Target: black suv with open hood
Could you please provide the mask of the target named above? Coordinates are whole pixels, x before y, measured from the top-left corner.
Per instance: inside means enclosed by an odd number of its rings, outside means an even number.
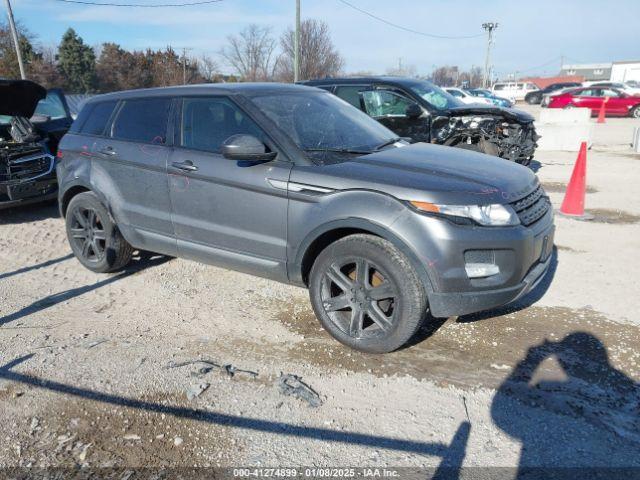
[[[425,80],[396,77],[369,77],[365,78],[336,78],[306,81],[306,85],[319,87],[329,91],[363,111],[402,137],[409,137],[415,142],[425,142],[458,147],[478,151],[528,165],[533,157],[539,136],[535,132],[533,117],[523,111],[483,104],[465,104],[440,88]]]
[[[23,80],[0,80],[0,209],[28,203],[57,198],[57,182],[55,174],[55,157],[59,141],[73,123],[64,96],[60,90],[47,90],[34,82]]]

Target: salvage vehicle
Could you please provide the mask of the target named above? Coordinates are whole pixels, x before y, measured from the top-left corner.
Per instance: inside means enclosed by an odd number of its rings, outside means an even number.
[[[547,108],[561,108],[565,109],[574,108],[590,108],[592,116],[598,115],[603,105],[607,116],[627,116],[635,118],[640,118],[640,97],[631,95],[615,88],[599,87],[589,87],[585,88],[575,89],[551,97]]]
[[[323,327],[340,342],[365,352],[388,352],[403,346],[419,328],[429,310],[436,317],[467,314],[509,303],[527,293],[541,280],[550,265],[554,234],[553,213],[550,202],[536,177],[528,168],[483,154],[421,143],[410,146],[387,128],[328,92],[298,85],[241,83],[160,88],[103,95],[89,99],[60,145],[61,158],[56,168],[60,185],[59,202],[72,252],[83,265],[94,272],[112,272],[126,267],[136,249],[200,261],[309,288],[312,307]]]
[[[440,88],[424,80],[396,77],[373,77],[369,78],[353,78],[312,80],[302,83],[325,89],[365,112],[400,136],[410,138],[414,142],[426,142],[463,148],[501,157],[527,166],[533,157],[539,136],[536,134],[533,117],[526,112],[489,105],[466,105]]]
[[[549,85],[541,89],[530,92],[525,95],[524,100],[529,104],[540,104],[545,96],[546,95],[552,95],[560,90],[565,89],[581,87],[581,83],[577,82],[558,82]]]
[[[55,172],[55,156],[59,141],[71,124],[71,119],[61,91],[57,90],[48,91],[34,82],[23,80],[0,80],[0,209],[57,198],[57,184]]]

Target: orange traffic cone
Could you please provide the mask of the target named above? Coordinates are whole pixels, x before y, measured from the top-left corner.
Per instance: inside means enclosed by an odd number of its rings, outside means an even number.
[[[580,149],[565,195],[560,211],[562,215],[585,220],[594,218],[592,216],[585,213],[584,209],[586,185],[586,173],[587,143],[582,141]]]
[[[606,107],[606,105],[609,99],[609,97],[605,97],[599,111],[597,122],[598,123],[605,123]]]

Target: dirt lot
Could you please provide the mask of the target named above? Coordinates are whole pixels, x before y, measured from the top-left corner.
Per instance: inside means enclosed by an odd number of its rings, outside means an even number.
[[[0,213],[0,454],[0,466],[124,467],[265,466],[517,466],[640,466],[640,297],[635,276],[640,265],[640,159],[624,145],[638,121],[615,119],[597,127],[596,142],[589,153],[587,206],[597,217],[590,223],[557,217],[557,249],[552,270],[539,288],[514,306],[473,316],[443,320],[431,319],[408,348],[383,356],[362,355],[339,345],[322,330],[314,318],[304,290],[179,259],[154,258],[137,259],[132,269],[116,275],[96,275],[82,268],[71,255],[55,205],[35,206]],[[533,166],[558,208],[575,159],[575,153],[543,152]],[[319,394],[320,406],[312,394],[301,398],[281,393],[279,376],[284,373],[298,375]]]

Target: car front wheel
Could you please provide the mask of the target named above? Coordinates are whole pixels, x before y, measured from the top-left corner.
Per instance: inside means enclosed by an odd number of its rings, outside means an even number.
[[[345,237],[330,245],[320,253],[311,270],[309,284],[311,301],[315,314],[325,329],[336,339],[354,349],[370,353],[385,353],[398,349],[412,337],[420,326],[427,310],[427,296],[417,273],[406,256],[391,243],[374,235],[358,234]]]
[[[68,240],[75,256],[88,269],[98,273],[104,273],[116,271],[126,266],[129,262],[133,252],[133,248],[122,236],[107,210],[93,192],[85,192],[77,195],[71,200],[68,206],[65,219]]]

